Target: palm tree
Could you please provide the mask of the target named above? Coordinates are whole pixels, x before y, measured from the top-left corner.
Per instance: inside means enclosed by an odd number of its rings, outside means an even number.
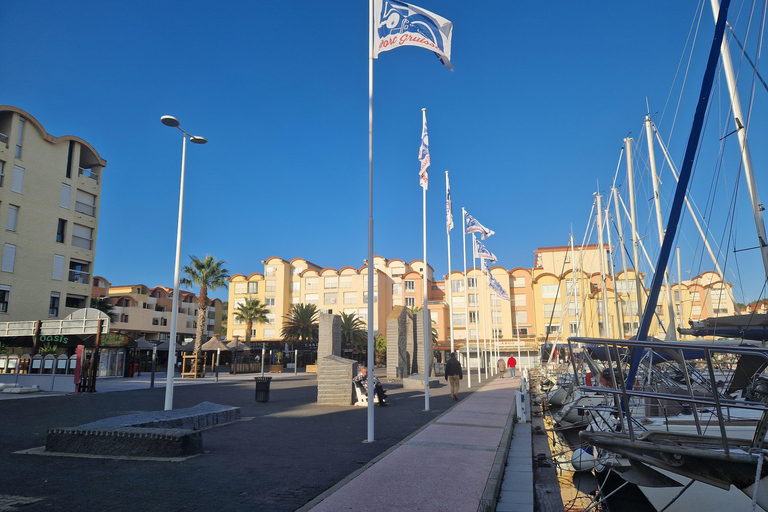
[[[248,347],[250,344],[252,333],[253,323],[266,323],[267,321],[268,308],[260,303],[259,299],[255,298],[247,298],[244,303],[239,304],[234,316],[237,321],[244,322],[246,323],[246,327],[245,342]]]
[[[199,286],[198,301],[198,315],[194,351],[195,356],[199,353],[206,325],[206,312],[208,305],[208,299],[207,294],[208,290],[214,291],[220,288],[226,288],[229,275],[227,270],[223,266],[227,261],[216,261],[211,255],[207,255],[202,260],[190,254],[191,265],[185,266],[182,270],[185,276],[179,282],[184,286],[190,288],[194,285]],[[170,342],[175,343],[176,339]]]
[[[317,342],[318,338],[319,327],[318,323],[319,319],[319,313],[316,305],[312,304],[296,304],[283,319],[283,326],[281,331],[281,335],[286,341],[293,342],[305,341]]]
[[[379,334],[374,341],[374,355],[376,365],[381,364],[386,361],[386,338],[380,334]]]
[[[354,354],[363,354],[367,352],[367,325],[354,313],[341,313],[341,340],[344,345],[350,345]]]
[[[92,297],[90,300],[90,307],[96,309],[105,313],[109,317],[111,321],[115,320],[116,316],[113,311],[115,307],[114,304],[110,303],[108,297]]]
[[[433,345],[437,343],[438,337],[438,331],[436,327],[435,328],[436,322],[433,320],[431,320],[432,327],[431,328],[431,333],[432,341]],[[417,314],[423,311],[423,306],[413,307],[413,306],[407,308],[410,313],[414,319],[414,323]]]

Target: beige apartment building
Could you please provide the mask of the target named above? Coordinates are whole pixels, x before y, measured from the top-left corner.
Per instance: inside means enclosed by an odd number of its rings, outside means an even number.
[[[124,334],[135,340],[143,337],[150,342],[169,341],[172,310],[173,289],[161,286],[151,287],[140,284],[113,286],[104,277],[96,276],[93,280],[92,297],[106,297],[114,307],[113,312],[114,318],[110,323],[110,332]],[[194,339],[196,332],[198,309],[198,297],[193,293],[180,289],[177,322],[177,342],[182,343],[186,340]],[[206,314],[206,337],[203,342],[220,333],[223,315],[223,305],[220,299],[210,299]]]
[[[608,270],[608,246],[589,245],[576,250],[567,246],[540,248],[534,251],[534,267],[528,268],[518,267],[508,270],[500,266],[490,267],[490,273],[509,295],[510,302],[499,298],[488,286],[488,276],[479,268],[469,268],[466,273],[454,271],[442,281],[435,281],[428,265],[428,306],[433,327],[437,332],[437,349],[446,350],[451,347],[451,326],[455,349],[497,343],[502,353],[513,353],[519,348],[526,352],[536,352],[542,342],[564,342],[568,336],[630,338],[639,327],[637,287],[634,270],[620,271],[613,277]],[[252,341],[279,341],[283,318],[295,304],[314,303],[321,312],[354,313],[368,322],[367,265],[337,269],[324,268],[299,257],[289,261],[276,257],[264,260],[264,274],[234,275],[230,278],[228,338],[245,335],[245,325],[234,321],[234,310],[248,297],[257,298],[271,310],[267,324],[252,326]],[[374,259],[375,274],[373,327],[376,333],[387,334],[385,320],[394,306],[423,307],[422,261],[388,260],[377,255]],[[725,282],[714,272],[707,271],[689,280],[672,284],[675,316],[670,325],[673,331],[693,320],[734,314],[734,306],[729,300]],[[650,334],[662,338],[670,322],[665,289],[661,292]]]
[[[301,258],[295,258],[289,261],[275,256],[263,261],[264,273],[253,273],[249,275],[236,274],[230,278],[227,338],[245,337],[245,324],[235,320],[235,310],[248,298],[256,298],[270,310],[267,323],[253,325],[252,340],[279,341],[284,317],[294,305],[301,303],[316,305],[321,312],[330,312],[334,314],[353,313],[368,323],[368,270],[367,263],[360,267],[344,267],[340,269],[325,268]],[[386,319],[395,304],[418,308],[423,305],[423,292],[421,275],[424,265],[419,259],[407,264],[399,259],[390,260],[375,255],[374,260],[374,330],[385,329]],[[428,280],[432,281],[432,268],[427,266]]]
[[[42,124],[29,113],[16,107],[4,105],[0,107],[0,227],[0,248],[2,252],[2,265],[0,269],[0,322],[64,318],[76,310],[88,306],[91,289],[91,277],[96,247],[103,170],[107,163],[87,141],[70,135],[58,137],[47,133]]]

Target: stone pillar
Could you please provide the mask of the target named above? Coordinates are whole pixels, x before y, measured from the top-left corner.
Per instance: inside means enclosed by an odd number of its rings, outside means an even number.
[[[395,306],[387,319],[387,364],[386,377],[389,379],[404,378],[410,375],[410,370],[408,352],[408,340],[413,338],[412,320],[408,311],[404,306]]]
[[[341,320],[339,315],[325,314],[319,314],[318,354],[318,366],[323,358],[330,355],[341,356]]]
[[[416,368],[414,372],[422,375],[426,372],[429,376],[431,374],[433,363],[432,359],[433,349],[431,333],[431,322],[429,326],[430,330],[425,333],[424,324],[424,312],[421,311],[416,314],[415,323],[415,331],[416,333],[414,343],[416,350],[415,364]],[[425,335],[427,342],[425,355],[424,345]]]
[[[341,319],[339,315],[325,314],[319,314],[318,348],[318,371],[317,375],[318,391],[317,400],[318,404],[331,405],[351,405],[354,400],[354,395],[351,380],[357,374],[355,361],[341,357]]]

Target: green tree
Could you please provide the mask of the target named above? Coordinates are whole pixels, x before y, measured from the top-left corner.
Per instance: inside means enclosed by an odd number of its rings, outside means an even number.
[[[244,303],[239,304],[234,316],[237,321],[244,322],[246,323],[246,328],[245,341],[246,345],[250,346],[253,324],[256,323],[266,323],[269,311],[267,307],[261,304],[259,299],[255,298],[247,298]]]
[[[414,306],[406,308],[411,314],[415,323],[417,314],[423,311],[423,306],[413,307]],[[437,343],[438,337],[438,331],[435,325],[437,323],[431,320],[432,325],[431,330],[432,341],[433,345]]]
[[[110,303],[108,297],[91,297],[90,302],[90,308],[96,309],[105,313],[109,317],[112,322],[117,318],[114,312],[115,304]]]
[[[297,304],[283,318],[284,322],[281,332],[281,336],[287,341],[292,343],[301,341],[306,342],[317,342],[319,326],[319,313],[316,305],[312,304]]]
[[[216,261],[212,256],[207,255],[202,260],[190,254],[191,264],[182,268],[184,276],[179,283],[189,289],[194,285],[199,286],[198,301],[198,314],[194,351],[195,355],[199,353],[206,325],[206,312],[208,305],[208,299],[207,294],[209,290],[214,291],[221,288],[226,288],[229,275],[225,267],[226,261]],[[172,344],[177,340],[171,340]]]
[[[222,303],[222,317],[220,329],[220,333],[219,333],[221,337],[225,337],[227,332],[228,322],[228,302],[226,301]]]
[[[363,354],[367,353],[367,325],[354,312],[349,314],[345,313],[341,313],[341,340],[343,344],[351,346],[353,354]]]
[[[375,364],[386,364],[386,356],[387,342],[385,337],[379,334],[374,341],[374,350]]]

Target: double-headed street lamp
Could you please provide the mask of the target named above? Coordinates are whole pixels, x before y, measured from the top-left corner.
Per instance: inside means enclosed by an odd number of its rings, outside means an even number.
[[[180,122],[174,116],[161,116],[161,122],[165,125],[174,128],[178,128],[183,134],[183,142],[180,187],[179,207],[174,274],[174,288],[172,302],[171,329],[169,344],[168,367],[164,410],[169,410],[173,409],[173,385],[176,361],[176,345],[178,310],[178,302],[180,283],[180,261],[182,226],[184,191],[186,146],[187,138],[194,144],[207,144],[207,138],[191,135],[180,127]]]

